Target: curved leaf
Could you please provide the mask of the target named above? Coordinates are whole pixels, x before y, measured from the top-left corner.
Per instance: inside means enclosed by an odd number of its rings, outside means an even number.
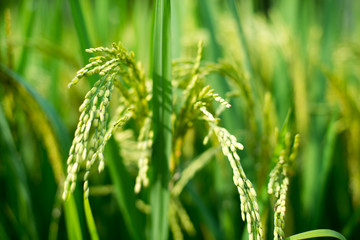
[[[317,229],[319,230],[314,230],[305,232],[288,237],[286,240],[294,240],[305,239],[314,238],[327,237],[331,237],[336,238],[342,240],[346,240],[346,238],[341,234],[335,231],[327,229]]]

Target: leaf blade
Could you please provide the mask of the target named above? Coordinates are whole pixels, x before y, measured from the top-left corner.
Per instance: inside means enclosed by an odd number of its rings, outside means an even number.
[[[169,199],[170,195],[168,187],[169,177],[169,163],[171,155],[172,129],[171,123],[172,103],[171,74],[171,42],[170,25],[171,21],[170,14],[170,0],[157,0],[155,4],[155,8],[152,57],[153,56],[152,66],[153,84],[153,126],[154,136],[152,154],[152,182],[150,195],[151,213],[151,239],[155,239],[164,240],[168,238],[168,215]]]
[[[313,230],[305,232],[288,237],[286,240],[292,240],[307,239],[312,238],[327,237],[331,237],[336,238],[342,240],[346,240],[346,238],[341,234],[335,231],[327,229],[319,229],[317,230]]]

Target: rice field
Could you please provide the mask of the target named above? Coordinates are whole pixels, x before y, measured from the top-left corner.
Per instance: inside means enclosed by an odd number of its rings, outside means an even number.
[[[0,210],[0,239],[151,239],[155,240],[210,239],[302,239],[323,237],[342,239],[360,239],[360,3],[351,0],[305,1],[272,0],[182,1],[169,0],[115,1],[9,0],[0,2]]]

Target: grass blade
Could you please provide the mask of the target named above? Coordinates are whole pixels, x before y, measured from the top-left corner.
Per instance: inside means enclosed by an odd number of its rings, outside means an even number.
[[[99,237],[97,232],[95,223],[91,209],[89,201],[89,198],[84,198],[84,207],[85,215],[88,227],[90,234],[92,240],[99,240]]]
[[[346,240],[346,238],[341,234],[335,231],[326,229],[317,229],[319,230],[314,230],[305,232],[288,237],[286,240],[292,240],[307,239],[312,238],[329,237],[336,238],[342,240]]]
[[[250,61],[250,55],[248,46],[242,26],[240,17],[238,13],[237,6],[235,2],[235,0],[228,0],[229,6],[234,19],[236,23],[237,28],[240,39],[241,40],[242,48],[244,51],[244,58],[243,60],[245,65],[245,69],[247,70],[249,74],[251,79],[253,79],[253,68]],[[253,83],[255,82],[251,81],[253,91],[255,89],[253,85],[255,84]]]
[[[320,168],[318,172],[317,188],[316,195],[313,195],[312,199],[313,203],[312,204],[316,207],[313,209],[317,209],[312,216],[312,220],[313,226],[318,226],[321,220],[321,216],[325,210],[324,204],[323,204],[326,200],[325,190],[329,181],[328,180],[330,174],[331,168],[334,164],[333,165],[333,160],[334,152],[336,148],[336,141],[338,137],[339,128],[339,124],[337,120],[339,115],[335,112],[327,128],[327,131],[325,139],[325,144],[323,148],[322,160]]]
[[[32,37],[34,25],[36,14],[35,7],[36,9],[36,2],[34,1],[28,1],[27,3],[26,1],[24,8],[24,12],[26,17],[24,31],[25,31],[24,36],[24,38],[25,42],[29,40]],[[17,68],[17,73],[21,74],[25,73],[29,51],[27,46],[24,46],[21,52],[21,58],[20,56],[19,64]]]
[[[216,35],[217,31],[215,23],[219,19],[214,19],[214,15],[211,8],[211,4],[206,0],[199,0],[199,15],[203,25],[208,29],[210,37],[209,51],[211,51],[209,55],[209,60],[216,62],[223,56],[222,49],[218,42]],[[225,111],[222,115],[222,119],[224,126],[231,131],[236,130],[237,122],[233,120],[238,118],[238,113],[234,110],[238,108],[237,107],[238,102],[233,102],[230,104],[234,105],[233,112]],[[230,88],[229,83],[223,78],[218,76],[209,79],[209,82],[212,87],[217,90],[219,94],[224,96],[226,92],[229,92]]]
[[[0,238],[4,240],[6,240],[10,239],[5,230],[5,228],[1,222],[0,224]]]
[[[109,153],[113,156],[106,158],[108,167],[112,181],[114,184],[115,195],[126,224],[127,228],[134,239],[139,240],[145,239],[144,234],[144,218],[136,208],[135,205],[134,182],[132,182],[131,178],[124,165],[118,151],[117,145],[113,139],[109,139],[108,145],[110,149]]]
[[[172,105],[171,72],[171,38],[170,27],[171,23],[170,8],[170,0],[157,0],[155,3],[155,8],[152,57],[153,56],[152,66],[153,84],[153,125],[154,137],[152,153],[152,168],[150,201],[151,207],[151,239],[164,240],[168,238],[168,218],[169,196],[168,181],[169,183],[169,163],[171,155],[172,129],[171,121]]]
[[[82,56],[82,60],[83,64],[86,64],[91,56],[91,54],[84,51],[84,50],[89,48],[92,46],[86,24],[85,23],[83,12],[80,3],[80,1],[76,0],[69,0],[71,11],[79,41]],[[91,86],[94,84],[95,80],[94,78],[90,77],[86,79],[88,79]]]
[[[67,229],[67,235],[70,240],[74,240],[83,239],[80,224],[77,207],[73,196],[70,196],[64,203],[65,221]]]
[[[195,205],[199,215],[205,226],[206,227],[208,228],[209,232],[209,236],[214,237],[209,239],[224,239],[224,237],[222,233],[222,229],[220,229],[220,225],[216,218],[213,214],[211,210],[206,205],[203,200],[200,196],[191,182],[190,183],[186,185],[185,189],[189,194],[194,202],[194,206]]]
[[[52,153],[49,154],[54,173],[55,179],[57,183],[61,182],[64,176],[63,171],[63,164],[59,149],[58,148],[58,142],[61,137],[57,138],[54,135],[56,130],[51,125],[55,119],[59,119],[51,109],[50,105],[46,101],[24,80],[17,74],[0,63],[0,72],[3,72],[6,77],[11,81],[12,86],[10,87],[16,88],[15,92],[16,91],[24,97],[25,97],[27,102],[35,104],[39,108],[40,112],[38,115],[41,116],[39,120],[35,120],[35,117],[31,115],[31,111],[27,105],[25,110],[29,112],[29,120],[32,120],[32,123],[37,122],[41,120],[42,124],[33,125],[42,135],[45,146],[47,143],[48,151]],[[49,142],[52,142],[50,147]],[[51,134],[47,134],[50,132]]]
[[[199,170],[203,168],[214,156],[219,150],[218,148],[210,148],[195,159],[183,170],[181,177],[172,190],[172,194],[175,196],[181,195],[180,194],[184,188]]]
[[[72,15],[76,30],[77,33],[80,46],[81,49],[86,49],[91,47],[91,44],[89,36],[85,22],[83,12],[80,3],[80,1],[76,0],[69,0]],[[87,63],[90,56],[85,52],[83,50],[82,55],[83,63]]]
[[[95,9],[94,9],[97,16],[98,21],[95,22],[97,31],[98,41],[99,43],[99,39],[102,45],[107,44],[108,44],[107,40],[107,36],[109,36],[108,32],[109,28],[108,23],[109,23],[108,19],[110,7],[109,8],[110,2],[111,1],[106,0],[104,1],[96,1],[95,4]]]
[[[11,130],[5,116],[5,115],[0,105],[0,146],[2,161],[6,170],[8,171],[8,179],[6,188],[2,190],[6,193],[9,190],[13,189],[8,196],[10,204],[15,209],[13,209],[16,214],[16,223],[21,226],[16,226],[16,228],[23,229],[18,233],[23,237],[27,236],[33,239],[39,239],[36,229],[34,214],[33,212],[29,186],[26,177],[25,169],[17,152],[15,143],[11,133]]]
[[[41,117],[37,119],[42,121],[42,124],[34,126],[38,128],[38,132],[42,135],[44,143],[48,149],[50,158],[51,165],[53,169],[55,180],[58,184],[62,184],[64,177],[64,162],[60,154],[65,154],[70,144],[69,136],[65,133],[67,132],[63,124],[53,108],[25,81],[18,75],[0,63],[0,70],[4,75],[6,77],[10,78],[16,88],[20,89],[28,95],[28,100],[38,107]],[[69,239],[82,239],[81,226],[78,212],[75,201],[72,197],[68,201],[64,202],[65,217],[68,234]]]

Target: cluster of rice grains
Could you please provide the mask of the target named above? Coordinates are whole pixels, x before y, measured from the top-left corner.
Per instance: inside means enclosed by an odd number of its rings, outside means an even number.
[[[137,123],[140,128],[137,147],[139,151],[143,152],[139,157],[138,165],[139,171],[134,189],[135,193],[139,193],[142,187],[146,187],[149,183],[147,176],[148,166],[150,159],[149,151],[152,144],[151,117],[151,108],[148,103],[151,98],[151,90],[140,65],[135,62],[133,52],[129,53],[122,45],[113,44],[112,50],[104,47],[86,50],[91,53],[100,53],[104,55],[91,58],[89,64],[79,71],[69,86],[77,83],[81,77],[99,74],[101,77],[87,94],[83,103],[80,107],[81,114],[67,163],[68,167],[63,196],[64,199],[75,190],[78,173],[81,167],[85,166],[84,183],[84,198],[88,197],[89,193],[88,178],[91,168],[98,159],[98,172],[102,171],[104,167],[104,158],[103,153],[105,145],[112,134],[114,128],[125,123],[131,116]],[[183,103],[179,113],[174,120],[174,138],[176,143],[173,150],[176,152],[181,144],[187,129],[199,118],[207,124],[210,130],[204,140],[205,144],[213,133],[222,147],[222,152],[228,160],[233,171],[233,181],[238,190],[240,197],[240,206],[242,219],[247,222],[247,230],[249,234],[249,239],[263,239],[262,229],[255,189],[252,184],[247,178],[240,162],[240,158],[236,150],[243,150],[243,145],[238,142],[235,136],[231,135],[226,129],[218,126],[219,121],[217,117],[221,111],[232,106],[203,81],[207,75],[216,72],[237,81],[238,74],[234,68],[227,67],[226,63],[220,64],[207,64],[200,66],[203,45],[200,41],[196,59],[192,61],[178,61],[173,63],[173,86],[183,90]],[[275,211],[275,222],[274,239],[284,239],[285,198],[289,182],[287,174],[289,170],[289,165],[295,158],[300,138],[296,135],[293,146],[291,150],[289,137],[285,137],[285,143],[277,164],[271,173],[267,192],[276,196]],[[108,108],[114,86],[120,91],[120,118],[108,127]],[[178,221],[178,213],[174,210],[170,215],[170,228],[177,239],[183,239]],[[181,211],[181,218],[191,223],[185,211]],[[215,115],[213,114],[214,102],[219,102]],[[172,202],[177,201],[176,196],[172,196]],[[190,227],[186,231],[193,232],[194,228]]]
[[[214,132],[218,139],[222,147],[222,152],[228,159],[232,168],[233,172],[233,180],[238,190],[240,197],[240,202],[242,219],[247,222],[247,228],[249,235],[249,239],[262,239],[262,229],[260,217],[258,204],[257,202],[255,189],[253,188],[252,184],[247,178],[243,170],[240,162],[240,158],[237,153],[237,149],[239,150],[243,150],[243,145],[237,142],[236,137],[230,134],[226,129],[219,127],[215,127]]]
[[[247,222],[247,230],[249,234],[249,239],[262,239],[262,229],[261,222],[258,205],[256,197],[256,192],[251,183],[247,178],[243,169],[242,168],[239,155],[237,154],[237,150],[243,150],[244,146],[237,141],[236,137],[232,135],[224,128],[217,126],[217,122],[212,113],[209,112],[206,107],[202,104],[203,106],[198,109],[204,114],[205,118],[204,118],[209,124],[213,132],[216,136],[222,148],[223,155],[228,159],[233,171],[233,179],[234,183],[238,190],[240,197],[240,204],[242,219]],[[230,104],[216,94],[214,94],[214,100],[219,102],[227,108],[229,108]],[[207,142],[208,136],[205,139]]]
[[[182,86],[186,89],[185,94],[185,100],[184,109],[181,111],[179,121],[183,121],[183,119],[194,119],[194,116],[198,116],[208,124],[210,128],[209,135],[204,138],[204,144],[208,141],[210,135],[214,133],[222,147],[223,153],[228,159],[233,170],[233,179],[240,195],[242,219],[247,222],[247,228],[250,239],[262,239],[262,229],[258,205],[256,198],[256,193],[251,183],[247,178],[241,166],[240,158],[236,151],[244,149],[242,144],[238,143],[235,137],[229,133],[226,129],[218,126],[218,120],[211,110],[214,101],[220,103],[215,115],[217,115],[223,110],[232,106],[208,85],[204,85],[204,77],[211,73],[218,73],[223,74],[224,68],[219,65],[208,64],[204,66],[200,66],[202,51],[202,44],[200,41],[198,48],[198,54],[196,60],[192,63],[193,67],[187,66],[187,62],[176,62],[175,69],[175,77],[181,82],[177,85]],[[224,74],[231,77],[231,74]],[[182,114],[187,116],[182,116]]]
[[[67,175],[64,186],[63,198],[65,199],[68,195],[74,191],[76,185],[77,175],[81,165],[84,161],[86,165],[86,172],[84,176],[84,184],[85,196],[88,196],[88,184],[87,180],[91,168],[97,159],[99,160],[98,169],[100,173],[104,167],[104,161],[103,152],[105,143],[104,138],[107,131],[107,125],[108,115],[107,110],[110,100],[112,91],[114,87],[113,82],[113,77],[107,76],[99,80],[87,94],[83,103],[79,109],[81,113],[71,148],[70,147],[69,157],[67,161],[68,168],[67,171]]]
[[[142,186],[146,188],[149,184],[149,179],[147,175],[147,172],[149,168],[150,155],[148,150],[151,148],[153,142],[152,140],[152,136],[153,132],[151,130],[151,118],[147,117],[144,122],[143,126],[140,131],[137,148],[141,153],[141,155],[138,161],[138,169],[139,167],[138,175],[136,179],[134,190],[135,193],[139,193],[141,190]]]
[[[108,109],[114,87],[120,87],[118,76],[125,81],[137,81],[139,85],[145,86],[145,80],[140,67],[135,62],[133,52],[128,52],[122,45],[114,43],[112,49],[100,47],[98,48],[87,49],[87,52],[94,53],[102,53],[103,55],[90,58],[90,63],[80,70],[69,85],[69,87],[77,83],[83,76],[90,76],[98,73],[101,77],[94,85],[92,89],[86,94],[85,99],[79,110],[81,113],[67,161],[67,176],[64,185],[63,199],[65,199],[75,190],[78,172],[85,166],[84,183],[84,197],[87,198],[89,194],[88,178],[93,165],[98,161],[98,171],[101,172],[104,168],[104,158],[103,154],[105,146],[112,134],[113,129],[124,124],[132,115],[134,105],[131,101],[123,104],[127,107],[121,113],[120,118],[108,127],[108,120],[109,116]],[[144,87],[140,88],[138,87],[136,92],[137,97],[147,91]],[[124,88],[120,88],[121,94],[129,94],[128,90]]]
[[[289,181],[289,176],[290,167],[297,155],[299,144],[299,134],[295,135],[294,142],[291,150],[290,134],[288,132],[285,136],[283,149],[280,152],[277,163],[274,168],[270,173],[270,179],[268,185],[268,195],[274,195],[276,199],[274,209],[274,240],[281,240],[285,238],[284,231],[285,224],[286,202],[286,194],[288,189]]]

